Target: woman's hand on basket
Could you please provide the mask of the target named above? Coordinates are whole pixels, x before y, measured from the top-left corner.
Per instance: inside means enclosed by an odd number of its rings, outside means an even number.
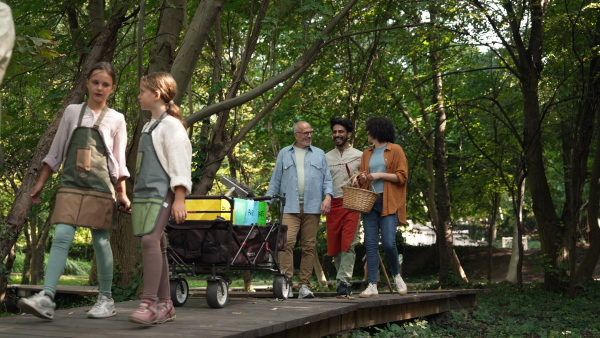
[[[365,183],[366,182],[371,182],[380,179],[384,179],[384,176],[382,176],[386,173],[368,173],[364,172],[359,176],[359,180],[361,185]]]
[[[367,174],[367,172],[362,172],[358,177],[358,186],[362,186],[366,183],[370,182],[369,177],[372,174]]]

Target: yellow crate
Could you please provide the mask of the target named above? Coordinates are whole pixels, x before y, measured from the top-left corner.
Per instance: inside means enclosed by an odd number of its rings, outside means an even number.
[[[231,215],[229,211],[231,207],[229,201],[225,199],[186,199],[185,203],[188,214],[187,216],[187,220],[213,220],[219,216],[220,216],[228,220],[230,220]],[[215,211],[213,212],[205,212],[207,211]]]

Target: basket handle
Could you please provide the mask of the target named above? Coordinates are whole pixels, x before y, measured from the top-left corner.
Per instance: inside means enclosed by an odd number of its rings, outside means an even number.
[[[360,186],[358,178],[359,177],[361,173],[356,173],[349,178],[345,185],[345,186],[354,187],[359,187],[363,189],[369,190],[375,192],[376,192],[372,182],[364,188],[365,185]]]

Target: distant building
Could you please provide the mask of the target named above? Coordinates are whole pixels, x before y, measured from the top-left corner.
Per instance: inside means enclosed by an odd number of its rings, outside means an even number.
[[[406,244],[413,246],[425,246],[434,245],[436,242],[436,235],[431,223],[429,222],[425,225],[412,224],[409,220],[408,230],[403,230],[402,235]],[[483,240],[475,241],[470,238],[468,234],[468,230],[455,230],[453,233],[454,246],[483,246],[487,245],[487,241]]]

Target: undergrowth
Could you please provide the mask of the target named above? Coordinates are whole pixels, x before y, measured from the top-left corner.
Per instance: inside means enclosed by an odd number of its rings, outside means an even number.
[[[348,337],[359,338],[375,337],[379,338],[388,337],[600,337],[600,281],[591,281],[580,284],[574,298],[543,290],[541,284],[526,285],[522,290],[509,283],[491,284],[486,286],[492,292],[478,295],[478,309],[470,313],[453,311],[441,318],[422,318],[361,329],[348,335]]]

